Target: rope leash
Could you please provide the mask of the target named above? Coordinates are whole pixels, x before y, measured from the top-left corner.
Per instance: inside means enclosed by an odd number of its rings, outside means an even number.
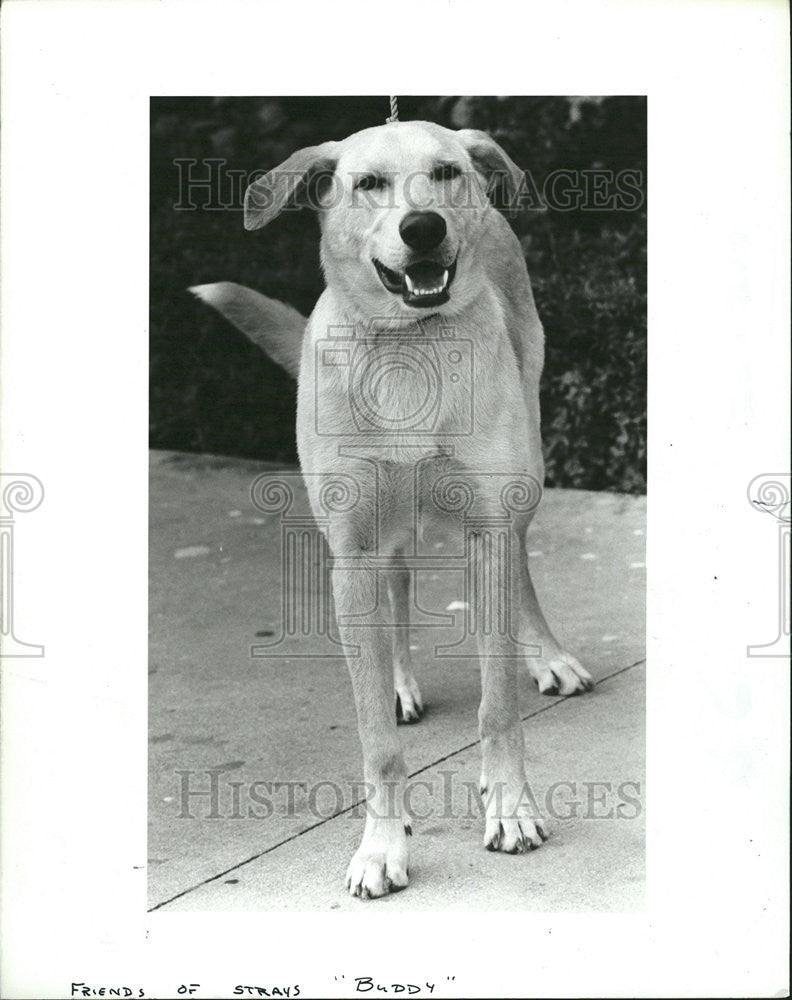
[[[386,120],[386,124],[394,123],[399,121],[397,96],[390,96],[389,100],[390,102],[390,116]]]

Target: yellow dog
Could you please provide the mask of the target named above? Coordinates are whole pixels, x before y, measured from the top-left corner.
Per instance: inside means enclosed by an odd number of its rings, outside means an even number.
[[[298,379],[297,439],[301,465],[314,513],[320,515],[333,558],[332,584],[339,630],[347,649],[370,797],[363,839],[349,866],[345,883],[353,896],[376,897],[408,885],[408,820],[402,800],[406,773],[394,709],[394,686],[401,720],[417,721],[423,708],[412,666],[405,622],[410,602],[411,558],[419,549],[424,516],[463,520],[467,545],[470,616],[481,660],[482,692],[479,714],[482,755],[482,788],[487,794],[484,846],[511,853],[538,847],[547,834],[524,800],[524,745],[517,701],[518,664],[525,658],[541,692],[568,694],[590,688],[592,677],[554,638],[540,609],[528,571],[525,534],[538,502],[543,478],[539,401],[544,337],[519,242],[489,198],[496,189],[509,200],[518,194],[522,175],[504,151],[485,132],[454,131],[426,122],[395,122],[300,151],[247,189],[245,228],[263,227],[284,211],[308,203],[318,210],[321,223],[321,258],[327,285],[308,321],[291,308],[231,282],[200,286],[191,290],[234,323]],[[335,479],[354,484],[353,501],[328,512],[321,483]]]

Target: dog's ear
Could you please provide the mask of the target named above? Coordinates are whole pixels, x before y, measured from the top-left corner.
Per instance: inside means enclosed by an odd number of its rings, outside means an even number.
[[[477,172],[485,182],[485,189],[488,197],[495,207],[504,210],[516,210],[519,206],[519,195],[526,182],[524,174],[501,147],[485,132],[473,129],[464,129],[456,132],[456,136],[460,140],[470,156]]]
[[[319,198],[323,185],[332,179],[337,163],[340,143],[327,142],[317,146],[307,147],[296,152],[279,166],[250,184],[246,192],[244,202],[244,225],[247,230],[259,229],[268,223],[286,208],[307,205],[315,208],[320,207]]]

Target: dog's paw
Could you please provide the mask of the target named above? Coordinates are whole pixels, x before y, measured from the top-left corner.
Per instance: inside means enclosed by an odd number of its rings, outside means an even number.
[[[405,888],[408,884],[408,858],[407,833],[410,827],[403,827],[400,822],[389,835],[375,834],[365,835],[360,847],[352,858],[347,871],[345,884],[350,895],[364,899],[377,898]]]
[[[423,705],[420,691],[415,678],[409,674],[402,682],[397,681],[395,686],[396,696],[396,715],[398,723],[413,723],[419,721],[423,712]]]
[[[484,845],[487,850],[508,853],[525,853],[540,847],[549,835],[543,820],[532,814],[527,806],[521,806],[511,811],[495,808],[487,810],[484,840]]]
[[[528,659],[529,670],[542,694],[568,696],[591,690],[594,686],[594,679],[575,657],[568,653],[562,651],[553,656]]]
[[[485,773],[481,773],[480,790],[484,802],[485,820],[484,846],[487,850],[508,853],[524,853],[538,848],[549,836],[546,826],[530,797],[526,797],[527,782],[523,774],[522,783],[511,781],[497,781],[490,783]]]

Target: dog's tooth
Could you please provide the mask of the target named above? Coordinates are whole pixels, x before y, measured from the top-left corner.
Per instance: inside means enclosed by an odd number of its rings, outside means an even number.
[[[443,279],[441,283],[431,287],[425,287],[417,286],[405,272],[405,283],[408,292],[415,297],[429,297],[443,293],[447,285],[448,279],[448,271],[444,271]]]

